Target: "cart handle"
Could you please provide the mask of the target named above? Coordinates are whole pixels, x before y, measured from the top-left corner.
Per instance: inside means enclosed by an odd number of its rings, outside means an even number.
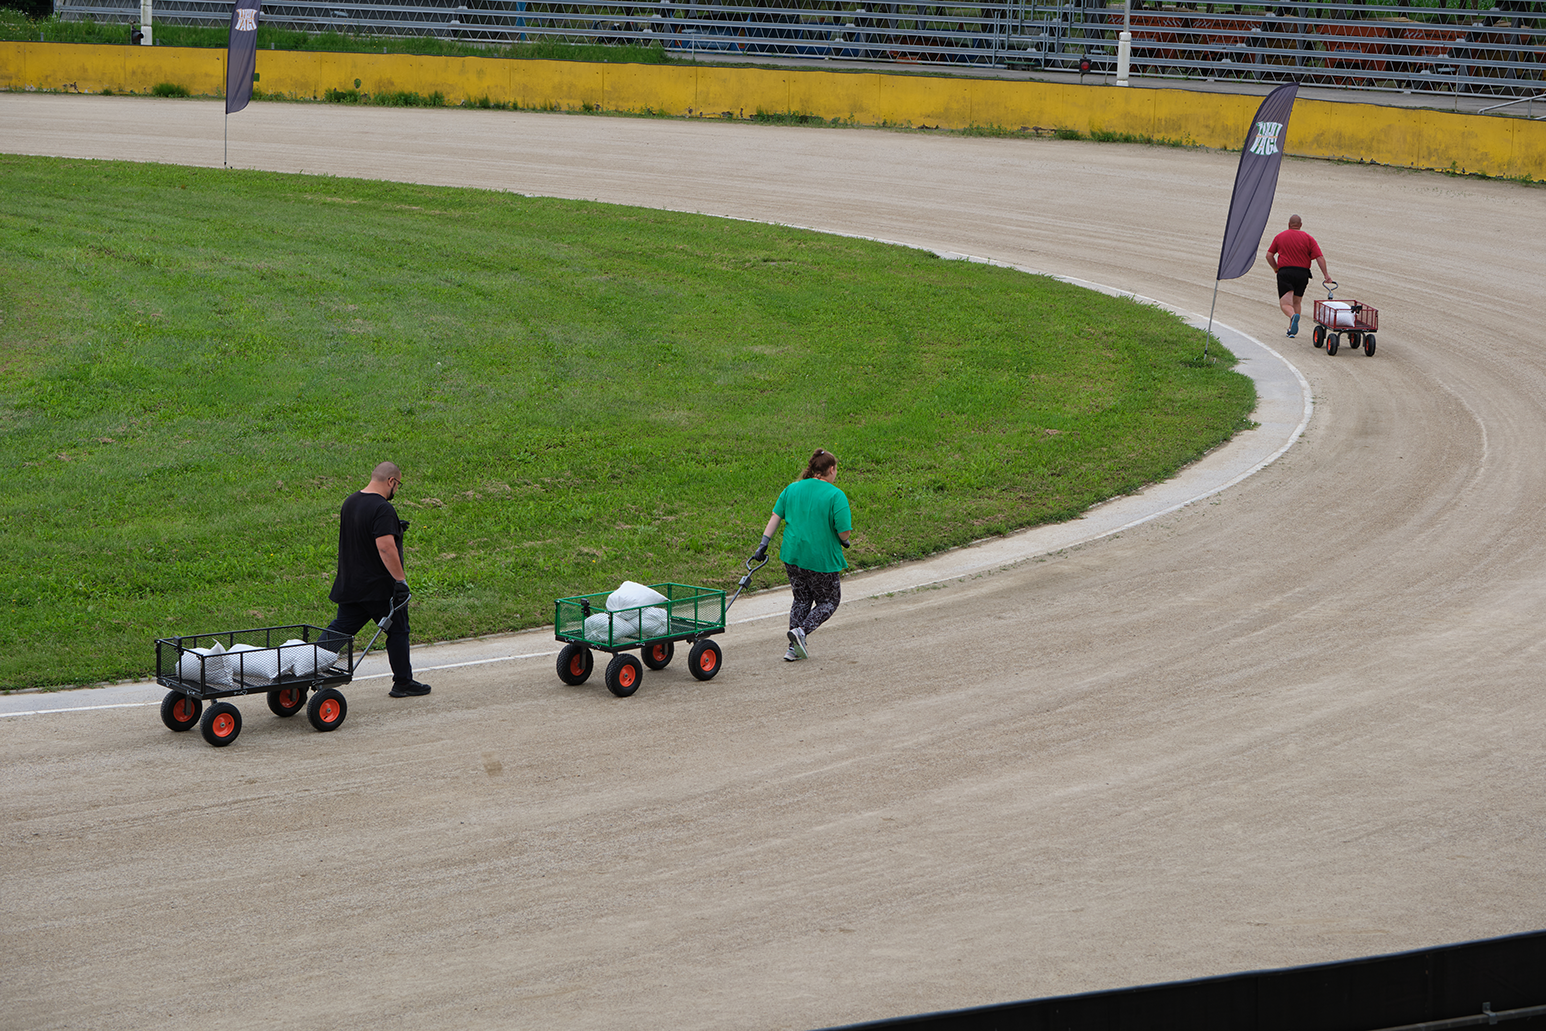
[[[737,589],[725,606],[725,611],[728,612],[729,608],[749,584],[754,574],[764,566],[770,559],[765,553],[754,567],[752,558],[748,558],[745,563],[746,573],[739,580]]]
[[[1328,299],[1329,300],[1333,299],[1334,292],[1338,287],[1337,282],[1332,280],[1323,280],[1323,286],[1327,289]]]
[[[356,658],[350,669],[351,678],[382,633],[390,629],[394,616],[398,609],[406,606],[411,596],[411,592],[399,602],[393,601],[386,616],[378,622],[378,629],[365,648]]]

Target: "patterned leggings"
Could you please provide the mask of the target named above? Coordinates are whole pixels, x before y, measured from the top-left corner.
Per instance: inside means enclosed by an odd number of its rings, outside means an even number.
[[[790,582],[793,594],[789,623],[790,629],[802,628],[809,635],[833,615],[841,602],[840,574],[836,572],[817,572],[784,563]]]

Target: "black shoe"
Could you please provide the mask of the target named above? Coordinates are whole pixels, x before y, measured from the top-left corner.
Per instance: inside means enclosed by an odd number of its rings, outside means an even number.
[[[404,684],[394,684],[388,695],[395,698],[424,696],[432,692],[430,685],[414,680]]]

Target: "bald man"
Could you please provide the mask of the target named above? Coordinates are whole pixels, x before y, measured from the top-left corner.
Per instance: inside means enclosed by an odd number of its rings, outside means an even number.
[[[1319,264],[1324,286],[1331,283],[1323,253],[1313,237],[1302,230],[1302,221],[1298,213],[1290,216],[1287,230],[1274,237],[1267,251],[1267,261],[1277,276],[1277,285],[1281,311],[1291,319],[1286,335],[1292,337],[1296,336],[1301,314],[1303,295],[1308,285],[1312,260]]]
[[[426,696],[432,689],[413,678],[409,646],[408,589],[403,561],[403,534],[408,524],[400,520],[391,501],[403,481],[399,467],[391,462],[382,462],[374,469],[369,484],[345,500],[340,513],[337,571],[329,599],[338,604],[337,616],[329,626],[326,638],[353,637],[370,619],[379,623],[391,613],[391,625],[386,631],[386,649],[393,676],[391,698]]]

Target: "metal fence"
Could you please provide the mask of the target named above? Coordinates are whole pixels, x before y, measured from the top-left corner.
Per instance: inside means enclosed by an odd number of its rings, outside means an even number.
[[[790,57],[847,61],[1071,71],[1111,74],[1115,69],[1118,34],[1130,20],[1132,76],[1185,80],[1244,79],[1265,82],[1295,80],[1314,86],[1525,98],[1546,91],[1542,73],[1546,3],[1499,0],[1432,0],[1406,4],[1367,2],[1270,5],[1132,2],[1129,11],[1105,0],[1060,0],[1052,3],[920,4],[846,0],[760,0],[756,2],[685,3],[677,0],[622,4],[608,0],[429,0],[365,4],[331,0],[273,0],[264,4],[262,22],[286,28],[371,36],[425,36],[493,46],[542,42],[659,46],[674,54]],[[156,0],[154,20],[163,24],[224,26],[230,18],[230,0]],[[55,0],[61,18],[134,23],[139,19],[139,0]]]

